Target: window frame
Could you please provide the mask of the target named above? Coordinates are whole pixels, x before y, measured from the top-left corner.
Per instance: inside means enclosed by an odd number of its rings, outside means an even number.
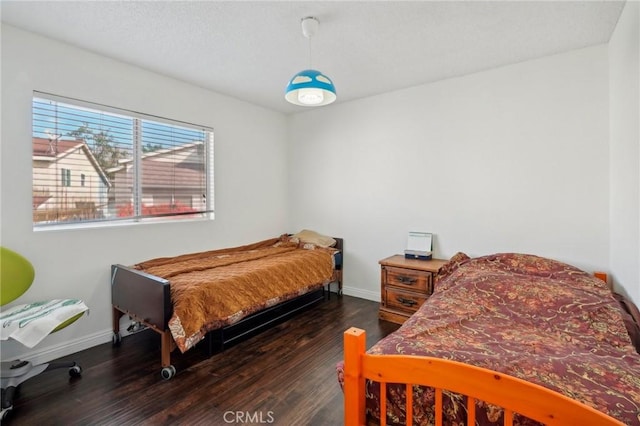
[[[60,186],[64,188],[71,187],[71,169],[63,168],[61,168],[61,181]]]
[[[134,211],[133,216],[122,218],[116,216],[96,219],[86,219],[75,221],[45,222],[35,222],[35,215],[32,221],[33,231],[68,229],[76,229],[157,223],[169,223],[213,220],[215,218],[214,205],[214,129],[210,127],[126,109],[34,90],[32,94],[31,112],[32,128],[32,140],[36,137],[35,120],[35,106],[38,99],[62,104],[80,109],[85,108],[92,110],[121,116],[131,119],[136,124],[131,131],[133,180],[132,206]],[[201,144],[203,149],[202,158],[204,162],[204,209],[195,213],[184,213],[178,212],[150,215],[143,215],[142,210],[144,199],[142,180],[142,159],[145,153],[143,146],[141,132],[142,123],[166,125],[202,132],[204,139]],[[57,179],[61,189],[74,186],[72,177],[77,176],[80,180],[83,172],[72,173],[72,169],[60,168],[61,172]],[[36,189],[34,185],[34,154],[31,161],[32,177],[32,192]],[[77,186],[85,186],[79,180]],[[35,206],[32,210],[32,216],[35,211]]]

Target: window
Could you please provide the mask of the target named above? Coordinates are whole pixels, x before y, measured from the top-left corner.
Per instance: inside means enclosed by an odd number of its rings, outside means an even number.
[[[71,185],[71,171],[68,169],[62,168],[61,171],[61,186],[66,187],[70,187]]]
[[[33,207],[33,223],[36,228],[53,225],[72,224],[83,226],[97,222],[128,221],[134,222],[156,220],[170,221],[206,217],[213,211],[213,131],[209,128],[38,92],[34,92],[32,107],[33,127],[32,145]]]

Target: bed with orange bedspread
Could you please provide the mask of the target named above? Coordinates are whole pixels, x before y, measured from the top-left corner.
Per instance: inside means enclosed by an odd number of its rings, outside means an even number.
[[[640,357],[625,326],[626,315],[605,283],[570,265],[536,256],[510,253],[492,255],[471,259],[460,253],[441,269],[436,279],[434,293],[403,326],[374,345],[366,353],[374,355],[407,355],[431,357],[455,361],[512,376],[557,392],[630,425],[640,425]],[[399,384],[386,384],[385,424],[405,424],[407,387]],[[428,387],[413,387],[411,410],[414,424],[435,424],[433,389]],[[446,390],[443,394],[443,424],[466,424],[468,412],[467,397]],[[481,398],[475,401],[475,423],[479,425],[501,425],[504,414],[502,408],[482,402]],[[368,379],[365,385],[367,419],[374,424],[380,424],[380,385]],[[540,424],[515,414],[514,424],[525,425]],[[343,363],[338,368],[339,380],[344,381]]]
[[[283,235],[278,237],[243,246],[148,260],[130,267],[115,264],[112,268],[112,302],[114,310],[114,336],[119,336],[119,319],[124,314],[130,315],[162,335],[162,376],[169,380],[176,372],[171,365],[169,352],[176,346],[182,353],[193,347],[212,331],[238,325],[243,321],[266,311],[274,311],[279,317],[289,312],[287,308],[301,309],[298,305],[285,303],[297,301],[306,306],[319,300],[326,284],[341,279],[341,265],[336,265],[337,248],[325,247],[302,242],[294,237]],[[241,330],[240,335],[255,330],[252,326]]]

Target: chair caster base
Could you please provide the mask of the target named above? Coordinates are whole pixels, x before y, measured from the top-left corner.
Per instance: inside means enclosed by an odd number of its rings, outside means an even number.
[[[6,420],[12,411],[13,407],[11,405],[10,407],[4,408],[1,409],[0,414],[0,422]]]
[[[69,368],[68,372],[69,372],[70,377],[80,377],[82,374],[82,370],[81,366],[76,363],[76,364]]]

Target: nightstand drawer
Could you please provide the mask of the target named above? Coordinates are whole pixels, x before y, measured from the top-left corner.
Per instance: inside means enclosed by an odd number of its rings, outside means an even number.
[[[401,324],[415,312],[428,298],[432,294],[434,278],[439,270],[448,261],[439,259],[424,260],[408,259],[401,255],[395,255],[379,261],[381,268],[381,300],[379,312],[379,318],[383,320]]]
[[[424,293],[428,295],[432,293],[432,273],[429,272],[385,266],[386,276],[386,284],[415,291]]]
[[[418,293],[407,292],[391,287],[387,287],[385,291],[386,293],[386,308],[396,310],[404,311],[408,313],[413,313],[420,307],[429,296]]]

